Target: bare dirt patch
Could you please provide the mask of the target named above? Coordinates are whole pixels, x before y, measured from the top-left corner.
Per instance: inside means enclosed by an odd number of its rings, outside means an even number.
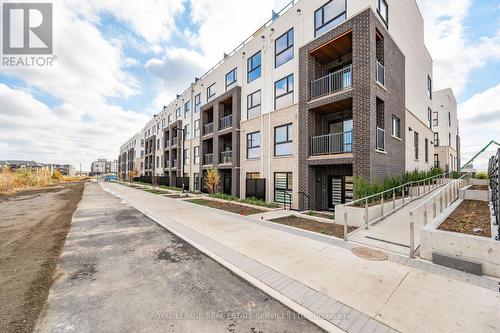
[[[487,185],[473,185],[469,187],[468,190],[477,190],[488,191],[489,189]]]
[[[441,230],[469,234],[478,236],[491,237],[491,226],[490,211],[488,202],[472,200],[464,200],[437,229]]]
[[[298,228],[323,234],[340,238],[344,238],[344,226],[339,224],[322,222],[317,221],[300,217],[294,215],[290,215],[290,216],[274,219],[270,221]],[[357,229],[356,227],[348,226],[348,233],[349,233]]]
[[[0,195],[0,332],[31,332],[46,300],[60,253],[70,226],[73,213],[82,195],[84,184],[80,183],[69,183],[50,187],[20,192],[10,195]]]
[[[236,213],[242,215],[249,215],[261,213],[266,212],[266,211],[259,209],[254,208],[241,205],[230,203],[216,201],[203,199],[193,199],[189,200],[184,201],[219,209],[224,210],[229,212]]]

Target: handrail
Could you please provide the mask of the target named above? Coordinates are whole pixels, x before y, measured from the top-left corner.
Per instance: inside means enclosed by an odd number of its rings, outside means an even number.
[[[299,191],[298,194],[303,196],[307,198],[307,210],[310,210],[310,196],[305,193],[306,192]]]
[[[284,203],[284,209],[286,210],[287,199],[286,201],[285,199],[288,195],[289,201],[288,199],[289,210],[291,210],[292,206],[292,196],[289,192],[285,191],[283,191],[284,195],[284,200],[283,205]]]

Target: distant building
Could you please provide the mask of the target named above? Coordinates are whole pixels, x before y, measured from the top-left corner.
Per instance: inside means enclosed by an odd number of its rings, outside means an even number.
[[[22,169],[35,170],[43,168],[49,168],[51,173],[55,172],[56,170],[60,171],[62,175],[66,175],[71,176],[75,174],[75,170],[73,166],[68,164],[53,164],[41,163],[33,161],[17,160],[6,160],[4,161],[0,161],[0,169],[4,166],[10,167],[8,169],[14,170],[22,168]]]
[[[135,170],[138,177],[142,172],[144,152],[144,140],[142,132],[138,132],[124,144],[120,148],[120,153],[118,157],[118,175],[120,179],[128,179],[129,175],[129,172]]]
[[[92,176],[99,175],[103,175],[107,173],[106,170],[107,159],[99,159],[96,161],[92,162],[90,171],[90,175]]]

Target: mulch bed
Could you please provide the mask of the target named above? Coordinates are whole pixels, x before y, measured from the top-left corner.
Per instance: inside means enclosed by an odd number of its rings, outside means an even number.
[[[477,190],[488,191],[489,189],[487,185],[472,185],[472,186],[467,189],[470,190]]]
[[[490,211],[488,202],[472,200],[464,200],[455,210],[438,228],[438,230],[448,231],[487,237],[491,237],[491,224]]]
[[[249,215],[261,213],[267,212],[266,211],[259,209],[245,206],[236,204],[216,201],[203,199],[190,199],[185,201],[218,209],[242,215]]]
[[[317,217],[333,220],[335,220],[335,215],[333,214],[323,213],[314,211],[313,211],[306,212],[307,215]]]
[[[274,222],[306,230],[340,238],[344,238],[344,227],[345,226],[333,223],[321,222],[296,216],[291,214],[290,216],[274,219],[270,221]],[[348,233],[349,233],[357,229],[357,227],[348,226]]]

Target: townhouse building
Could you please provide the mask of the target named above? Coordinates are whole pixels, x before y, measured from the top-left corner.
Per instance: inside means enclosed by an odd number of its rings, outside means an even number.
[[[121,146],[117,164],[118,170],[118,178],[125,180],[129,180],[130,171],[135,171],[136,176],[140,176],[142,172],[144,161],[144,142],[143,131],[137,133]]]
[[[106,159],[99,159],[91,163],[90,174],[91,176],[102,175],[106,174],[107,172],[107,167],[106,169],[107,161]]]
[[[457,113],[457,103],[452,90],[448,88],[433,92],[432,127],[434,131],[434,165],[441,168],[446,171],[460,171],[460,146],[459,123]]]
[[[149,121],[143,129],[144,149],[144,175],[166,177],[172,186],[184,182],[190,190],[203,191],[203,177],[209,167],[217,168],[222,176],[221,191],[240,197],[256,197],[269,201],[288,202],[293,209],[328,210],[353,198],[353,177],[361,176],[371,181],[380,181],[389,176],[401,175],[406,170],[425,170],[434,166],[434,133],[432,127],[433,94],[432,89],[432,59],[424,44],[424,22],[415,0],[302,0],[292,2],[200,78],[195,78],[188,88]]]

